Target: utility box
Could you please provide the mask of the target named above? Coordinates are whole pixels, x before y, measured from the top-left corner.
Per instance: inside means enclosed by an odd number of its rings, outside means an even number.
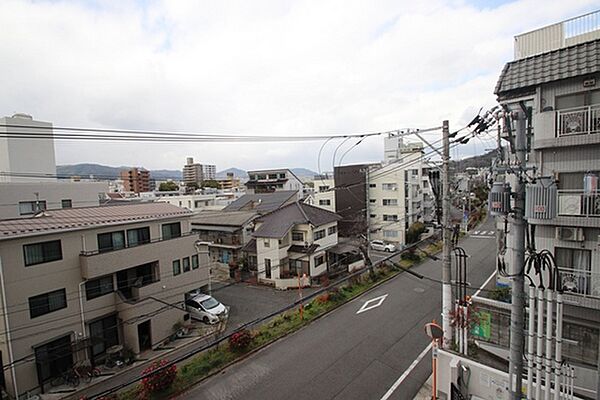
[[[525,218],[530,219],[549,220],[555,218],[557,213],[558,190],[553,178],[539,178],[535,184],[526,185],[526,195]]]
[[[498,182],[494,182],[488,196],[488,208],[491,215],[498,216],[507,216],[511,209],[511,204],[510,200],[511,196],[511,190],[510,185],[504,183]]]

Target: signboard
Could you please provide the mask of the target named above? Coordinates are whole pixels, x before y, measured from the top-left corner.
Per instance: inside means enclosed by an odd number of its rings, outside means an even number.
[[[481,311],[477,313],[478,323],[474,325],[471,333],[476,336],[480,337],[484,339],[489,340],[491,336],[491,312]]]

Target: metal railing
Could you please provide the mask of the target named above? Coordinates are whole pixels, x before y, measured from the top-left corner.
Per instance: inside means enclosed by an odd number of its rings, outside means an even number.
[[[560,280],[559,283],[561,288],[565,293],[576,294],[586,297],[591,297],[600,298],[600,273],[569,268],[565,268],[559,267]]]
[[[124,244],[123,247],[118,247],[110,248],[99,250],[81,250],[80,255],[85,257],[108,253],[121,250],[137,247],[144,246],[149,244],[161,242],[169,240],[177,239],[188,236],[193,235],[198,235],[194,232],[184,232],[179,235],[167,238],[160,237],[152,239],[147,241],[139,242],[135,244]]]
[[[600,217],[600,191],[596,191],[587,193],[582,190],[558,190],[558,214],[566,216]]]
[[[532,31],[515,36],[514,53],[515,59],[519,59],[543,53],[588,41],[596,37],[593,33],[600,30],[600,11],[595,11]]]
[[[556,128],[558,137],[569,136],[574,135],[593,134],[600,132],[600,105],[596,104],[596,105],[559,110],[556,112],[557,118]]]

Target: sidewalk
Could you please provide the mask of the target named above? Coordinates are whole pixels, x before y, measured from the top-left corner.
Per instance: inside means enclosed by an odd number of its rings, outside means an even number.
[[[430,375],[426,382],[423,385],[413,400],[431,400],[432,396],[432,375]]]

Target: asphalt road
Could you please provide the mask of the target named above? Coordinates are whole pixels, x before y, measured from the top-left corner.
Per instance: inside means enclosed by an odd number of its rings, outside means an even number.
[[[409,274],[404,273],[341,307],[303,329],[267,347],[243,361],[204,381],[185,394],[180,398],[204,400],[243,399],[345,399],[380,399],[430,343],[423,330],[424,324],[434,319],[440,322],[441,302],[441,287],[439,283],[419,279]],[[473,293],[495,269],[495,242],[492,236],[474,235],[465,237],[460,244],[470,256],[468,263],[468,280],[473,286]],[[430,357],[424,356],[388,399],[412,399],[431,372]],[[441,280],[441,261],[430,260],[413,269],[426,276]],[[356,314],[366,301],[387,295],[381,306]],[[480,225],[479,230],[494,231],[493,222],[489,220]]]

